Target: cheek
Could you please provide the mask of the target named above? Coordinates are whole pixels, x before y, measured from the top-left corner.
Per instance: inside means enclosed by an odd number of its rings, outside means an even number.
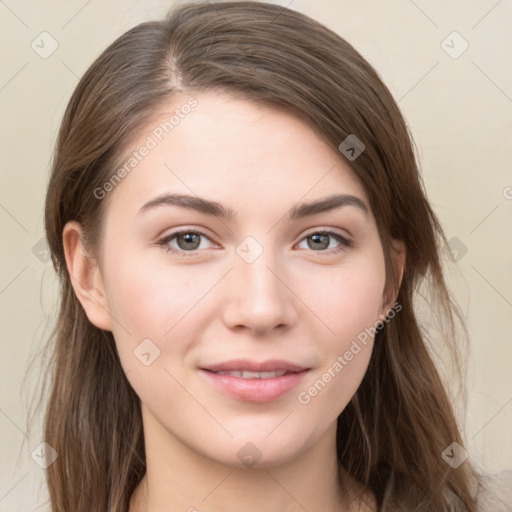
[[[195,338],[194,333],[198,330],[197,323],[200,308],[194,308],[211,286],[211,277],[204,280],[198,279],[196,284],[186,272],[172,271],[149,265],[143,266],[138,262],[133,263],[126,260],[117,264],[109,274],[109,278],[106,284],[111,314],[118,321],[113,324],[113,334],[122,366],[129,381],[143,402],[159,404],[169,402],[169,395],[180,397],[180,387],[172,376],[175,372],[172,361],[183,361],[190,346],[190,338]],[[181,409],[187,408],[186,396],[181,400],[173,399]]]
[[[316,286],[309,288],[309,296],[305,302],[312,305],[314,311],[325,326],[324,333],[331,333],[327,337],[332,348],[342,350],[350,341],[367,328],[374,326],[378,319],[382,304],[382,299],[385,282],[385,267],[382,251],[376,250],[349,262],[319,279]]]
[[[109,301],[110,313],[130,332],[133,337],[152,338],[163,342],[167,334],[185,317],[195,312],[195,308],[208,291],[215,283],[216,278],[212,273],[193,265],[172,268],[166,265],[162,258],[143,258],[139,259],[135,257],[122,259],[112,265],[105,284]]]
[[[125,257],[109,265],[105,280],[105,287],[108,299],[109,309],[113,318],[112,330],[120,360],[127,376],[140,397],[155,392],[160,389],[167,389],[174,383],[164,368],[169,367],[169,361],[181,361],[185,358],[191,339],[199,338],[200,322],[204,304],[201,300],[214,285],[216,277],[210,272],[204,272],[193,265],[172,269],[157,262],[146,261],[142,264],[143,258]]]
[[[320,409],[333,408],[328,414],[331,421],[343,410],[354,394],[365,374],[371,355],[376,327],[379,317],[385,280],[385,269],[382,251],[374,251],[352,263],[340,268],[312,292],[309,297],[310,303],[315,305],[314,311],[326,328],[318,332],[314,338],[323,355],[321,366],[301,390],[304,394],[297,397],[302,405],[310,404]]]

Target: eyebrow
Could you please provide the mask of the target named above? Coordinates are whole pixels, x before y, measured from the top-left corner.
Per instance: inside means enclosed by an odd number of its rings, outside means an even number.
[[[197,211],[201,213],[226,220],[231,220],[237,216],[236,210],[228,208],[217,202],[196,196],[181,194],[163,194],[144,204],[139,210],[139,214],[158,207],[165,206],[177,206]],[[352,206],[362,210],[365,214],[369,214],[369,208],[363,200],[356,196],[345,194],[334,194],[315,201],[299,203],[292,207],[288,213],[288,220],[295,220],[347,206]]]

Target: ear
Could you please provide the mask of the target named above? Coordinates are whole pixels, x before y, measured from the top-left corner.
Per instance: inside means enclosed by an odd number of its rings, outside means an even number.
[[[70,221],[65,226],[63,230],[63,245],[68,272],[76,295],[83,307],[90,322],[98,328],[111,331],[112,319],[109,310],[103,282],[99,266],[97,260],[88,254],[83,242],[82,230],[80,224],[75,221]]]
[[[394,261],[394,264],[397,270],[397,281],[396,294],[390,297],[386,297],[386,294],[383,294],[383,304],[380,313],[385,316],[396,300],[397,295],[400,288],[405,268],[406,256],[406,249],[405,244],[402,240],[392,239],[391,243],[392,257]]]

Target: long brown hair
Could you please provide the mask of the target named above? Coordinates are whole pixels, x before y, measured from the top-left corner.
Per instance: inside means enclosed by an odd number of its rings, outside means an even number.
[[[45,224],[52,260],[60,280],[61,301],[58,319],[47,346],[50,385],[44,425],[44,438],[60,455],[47,469],[47,482],[53,512],[127,512],[130,496],[146,471],[140,401],[123,372],[111,333],[94,327],[89,321],[74,292],[63,252],[62,234],[65,224],[73,219],[81,223],[91,255],[98,249],[106,203],[95,198],[94,190],[108,182],[132,138],[177,91],[221,90],[272,108],[286,109],[307,123],[344,159],[337,146],[352,134],[366,146],[358,158],[347,160],[366,190],[374,213],[386,258],[386,290],[401,306],[401,311],[377,333],[369,367],[358,391],[338,418],[337,447],[339,466],[374,493],[380,512],[403,511],[476,512],[473,486],[479,477],[468,461],[453,469],[441,455],[453,441],[463,446],[450,399],[433,359],[426,328],[418,323],[417,300],[419,290],[428,290],[442,327],[442,345],[460,351],[454,335],[462,320],[444,281],[440,248],[446,241],[439,223],[426,198],[410,133],[393,97],[370,64],[345,40],[319,23],[295,11],[263,2],[232,2],[183,4],[171,10],[166,20],[142,23],[116,39],[88,69],[71,97],[60,128],[46,197]],[[391,238],[403,240],[406,247],[406,263],[400,287],[392,257]]]

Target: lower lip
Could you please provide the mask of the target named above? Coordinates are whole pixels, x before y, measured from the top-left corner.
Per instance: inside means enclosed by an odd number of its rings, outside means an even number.
[[[279,377],[260,379],[256,378],[250,379],[223,374],[219,374],[205,370],[201,370],[201,373],[215,386],[223,392],[236,398],[241,400],[255,402],[269,402],[277,399],[283,396],[297,386],[302,380],[308,372],[308,370],[294,373],[289,373]]]

